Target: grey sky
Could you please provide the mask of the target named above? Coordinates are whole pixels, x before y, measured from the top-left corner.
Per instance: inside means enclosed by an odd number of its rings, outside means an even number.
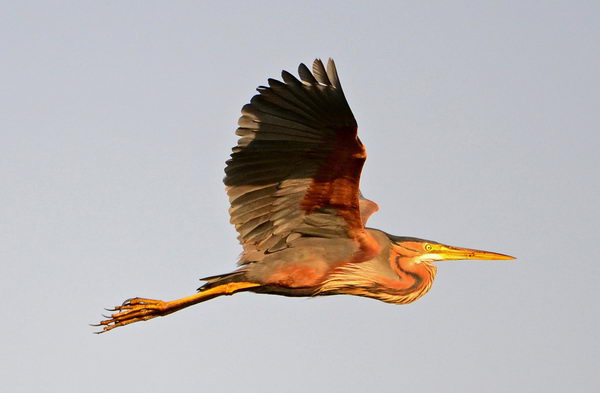
[[[432,2],[321,2],[233,2],[215,7],[203,2],[102,2],[14,2],[4,5],[0,18],[2,45],[0,108],[0,289],[2,300],[0,387],[5,392],[303,392],[597,392],[599,387],[598,290],[600,263],[595,252],[600,239],[599,112],[600,92],[600,4],[594,1]],[[243,294],[211,301],[171,316],[96,336],[86,324],[98,321],[102,309],[135,295],[170,299],[193,293],[200,277],[232,270],[239,252],[222,183],[224,162],[236,140],[234,131],[239,111],[261,83],[316,57],[333,57],[370,156],[363,173],[362,191],[382,207],[369,224],[398,235],[412,235],[466,247],[487,249],[517,256],[518,262],[441,262],[431,293],[411,305],[397,306],[350,296],[304,299]]]

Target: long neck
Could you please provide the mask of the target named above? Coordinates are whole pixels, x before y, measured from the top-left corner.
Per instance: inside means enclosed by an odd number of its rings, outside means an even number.
[[[389,262],[391,267],[397,275],[398,279],[388,283],[391,289],[398,297],[399,303],[409,303],[415,301],[429,291],[435,277],[437,269],[434,265],[428,262],[421,262],[417,261],[409,255],[406,255],[405,250],[392,244],[390,251]]]
[[[416,262],[409,251],[397,246],[382,232],[370,229],[371,234],[379,241],[381,248],[381,252],[378,256],[371,260],[358,263],[351,263],[337,268],[322,285],[318,292],[320,294],[349,294],[374,298],[388,303],[403,304],[410,303],[421,297],[430,289],[436,273],[436,267],[427,262]]]

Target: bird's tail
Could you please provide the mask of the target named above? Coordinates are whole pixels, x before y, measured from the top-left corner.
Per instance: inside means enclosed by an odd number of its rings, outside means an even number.
[[[202,286],[197,289],[198,292],[202,292],[209,289],[226,284],[237,282],[247,282],[245,271],[241,270],[233,272],[211,276],[200,279],[202,281],[207,281]]]

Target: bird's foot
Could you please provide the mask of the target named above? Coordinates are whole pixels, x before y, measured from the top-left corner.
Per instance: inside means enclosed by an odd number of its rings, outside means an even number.
[[[160,300],[149,299],[136,297],[136,298],[127,299],[122,305],[116,306],[112,309],[107,309],[107,311],[116,312],[109,316],[103,315],[107,319],[102,321],[97,324],[93,324],[92,326],[102,327],[102,330],[96,333],[103,333],[111,330],[117,327],[124,326],[135,322],[148,320],[156,317],[165,315],[169,313],[170,309],[168,302]]]

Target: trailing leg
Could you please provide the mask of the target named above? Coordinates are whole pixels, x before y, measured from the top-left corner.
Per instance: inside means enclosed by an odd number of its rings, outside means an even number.
[[[205,289],[201,288],[200,292],[190,296],[170,301],[166,301],[142,298],[137,297],[126,300],[121,306],[117,306],[107,311],[116,311],[99,323],[92,326],[97,326],[102,327],[101,333],[106,332],[120,326],[124,326],[135,322],[148,320],[160,316],[164,316],[201,302],[209,300],[219,296],[227,295],[231,295],[237,292],[260,286],[260,284],[248,282],[228,282],[221,284],[208,287]]]

